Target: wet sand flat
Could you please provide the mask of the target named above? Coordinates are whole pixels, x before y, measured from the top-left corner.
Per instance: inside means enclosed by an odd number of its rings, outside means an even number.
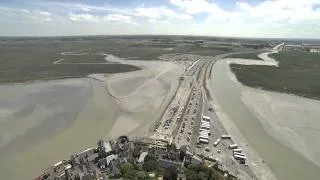
[[[320,144],[317,143],[320,136],[320,101],[300,97],[292,95],[253,89],[251,90],[244,91],[241,98],[244,103],[258,119],[263,125],[268,133],[283,144],[284,144],[302,155],[320,167]]]
[[[171,62],[151,61],[135,61],[129,62],[143,68],[142,70],[131,72],[110,75],[96,74],[91,75],[87,78],[75,79],[68,79],[27,84],[0,86],[0,133],[0,179],[30,179],[36,177],[46,168],[61,160],[69,158],[72,154],[96,145],[98,139],[108,139],[124,135],[146,135],[156,120],[161,117],[162,113],[166,108],[178,85],[178,79],[184,68],[177,64]],[[125,60],[112,56],[113,59],[125,64]]]
[[[39,174],[47,167],[63,159],[69,158],[72,153],[78,152],[86,148],[94,145],[99,138],[104,138],[114,122],[117,112],[113,101],[105,92],[104,86],[93,80],[85,78],[83,79],[59,80],[26,85],[13,86],[12,94],[13,98],[18,93],[17,97],[12,100],[4,99],[2,95],[1,104],[3,109],[6,104],[16,113],[20,114],[20,118],[12,114],[8,117],[1,117],[1,134],[2,146],[0,152],[1,157],[0,166],[0,179],[30,179],[35,177]],[[24,102],[26,106],[35,104],[36,108],[33,111],[21,113],[21,109],[16,109],[15,103],[20,104],[23,110],[24,106]],[[7,93],[2,88],[1,92]]]
[[[123,132],[130,135],[141,135],[145,136],[149,131],[155,121],[159,119],[164,111],[167,107],[170,100],[173,96],[178,86],[178,80],[184,69],[180,64],[176,64],[172,62],[156,61],[143,61],[131,60],[126,62],[136,66],[142,67],[142,70],[132,72],[115,74],[107,77],[105,80],[107,84],[108,90],[121,109],[113,130],[107,135],[111,137],[116,137],[116,127],[122,127]],[[108,55],[106,59],[117,62],[124,62],[123,59]]]

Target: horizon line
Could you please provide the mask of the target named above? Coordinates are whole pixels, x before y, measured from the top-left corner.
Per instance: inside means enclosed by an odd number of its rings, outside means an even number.
[[[296,37],[292,38],[286,37],[251,37],[245,36],[241,37],[237,36],[222,36],[202,35],[192,35],[172,34],[86,34],[88,35],[85,34],[81,35],[0,35],[0,38],[42,38],[67,37],[88,37],[107,36],[113,37],[120,36],[172,36],[191,37],[200,37],[219,38],[223,38],[242,39],[279,39],[298,40],[320,40],[320,38],[302,38]]]

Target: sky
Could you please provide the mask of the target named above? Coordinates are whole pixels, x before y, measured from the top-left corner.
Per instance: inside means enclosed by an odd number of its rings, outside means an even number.
[[[320,0],[77,0],[0,0],[0,36],[60,36],[83,35],[120,35],[143,34],[180,35],[221,36],[240,37],[286,38],[320,38]]]

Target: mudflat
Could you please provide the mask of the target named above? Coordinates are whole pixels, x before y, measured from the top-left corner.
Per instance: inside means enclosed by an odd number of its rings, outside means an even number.
[[[30,179],[35,177],[48,167],[61,160],[68,159],[70,155],[96,145],[97,141],[102,138],[107,139],[123,135],[142,135],[148,132],[154,121],[161,116],[174,92],[178,84],[178,78],[183,69],[181,65],[170,62],[155,61],[151,62],[143,61],[133,61],[130,63],[143,68],[142,70],[112,75],[94,74],[86,78],[68,79],[22,84],[9,84],[0,86],[0,179]]]
[[[106,132],[110,129],[116,117],[117,109],[113,101],[98,82],[87,78],[82,79],[73,79],[42,82],[30,84],[12,85],[1,86],[1,92],[2,96],[0,101],[2,112],[7,111],[1,115],[1,130],[0,171],[1,179],[29,179],[33,178],[45,168],[63,159],[68,158],[71,154],[82,150],[95,144],[97,139],[106,136]]]

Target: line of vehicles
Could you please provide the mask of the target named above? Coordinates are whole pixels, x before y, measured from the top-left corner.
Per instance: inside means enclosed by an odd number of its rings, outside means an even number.
[[[210,128],[210,124],[211,118],[207,116],[203,116],[202,118],[200,127],[199,132],[199,143],[205,144],[209,144],[209,136],[211,135]]]
[[[242,153],[242,149],[238,148],[238,145],[236,144],[232,144],[228,146],[230,147],[229,148],[233,150],[233,157],[240,162],[240,163],[245,164],[246,158],[245,154]]]

